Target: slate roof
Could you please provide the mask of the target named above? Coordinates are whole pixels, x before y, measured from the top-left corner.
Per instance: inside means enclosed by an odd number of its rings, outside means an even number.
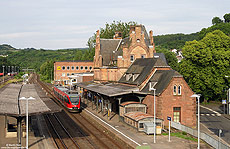
[[[123,48],[121,47],[129,47],[131,41],[129,37],[127,37],[123,39],[100,39],[100,54],[101,54],[103,59],[102,64],[104,66],[109,66],[112,59],[113,60],[117,60],[117,57],[123,55]],[[145,40],[146,46],[150,46],[150,39],[144,25],[141,25],[142,31],[145,35]]]
[[[101,65],[105,66],[109,66],[110,62],[113,58],[113,51],[115,51],[119,45],[118,45],[121,41],[121,39],[100,39],[100,54],[101,54],[103,59],[102,62],[103,64]]]
[[[178,71],[172,70],[157,70],[146,84],[144,88],[140,91],[142,92],[149,93],[151,93],[152,95],[153,91],[149,91],[149,82],[153,82],[155,82],[156,83],[154,87],[156,90],[156,95],[157,95],[161,94],[164,90],[169,84],[172,78],[175,77],[184,77],[177,72]]]
[[[99,93],[103,95],[105,95],[111,97],[127,94],[132,93],[136,91],[139,91],[138,87],[134,86],[120,84],[110,83],[105,84],[93,82],[92,81],[90,82],[85,82],[77,83],[76,85],[79,87],[81,87],[93,92]]]
[[[141,59],[136,59],[128,69],[124,75],[123,75],[119,81],[119,83],[123,83],[137,85],[143,84],[142,83],[150,74],[153,69],[159,67],[171,67],[168,64],[159,58],[143,58],[145,59],[139,58]],[[134,75],[138,75],[136,79],[134,80],[133,81],[133,76],[128,80],[126,80],[126,75],[131,75],[129,74]]]
[[[57,112],[61,111],[60,107],[55,104],[52,100],[48,98],[40,97],[37,93],[36,88],[34,84],[28,84],[24,85],[18,84],[9,84],[2,92],[1,90],[0,105],[0,115],[20,116],[25,116],[26,114],[26,100],[19,100],[19,98],[24,97],[28,98],[29,97],[33,97],[36,99],[34,100],[29,101],[28,105],[29,111],[29,115],[32,115],[44,113],[50,113]]]

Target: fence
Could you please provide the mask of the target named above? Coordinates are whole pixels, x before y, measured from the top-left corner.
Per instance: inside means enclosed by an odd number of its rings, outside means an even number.
[[[224,143],[207,134],[202,132],[200,132],[200,138],[211,146],[217,149],[230,149],[230,147]],[[183,125],[179,123],[173,122],[172,120],[171,125],[172,127],[185,132],[193,136],[197,137],[198,135],[198,134],[197,130],[195,130],[189,127]]]

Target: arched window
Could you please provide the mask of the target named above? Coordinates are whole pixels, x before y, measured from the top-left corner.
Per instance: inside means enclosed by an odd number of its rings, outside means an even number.
[[[80,67],[76,66],[76,70],[80,69],[78,68]]]
[[[74,70],[74,66],[72,66],[71,69]]]
[[[67,66],[67,70],[71,69],[70,68],[70,66]]]
[[[62,66],[62,70],[65,70],[65,66]]]
[[[178,89],[178,95],[181,95],[181,86],[179,84]]]
[[[174,85],[173,90],[173,95],[176,95],[177,93],[177,87],[178,86]]]

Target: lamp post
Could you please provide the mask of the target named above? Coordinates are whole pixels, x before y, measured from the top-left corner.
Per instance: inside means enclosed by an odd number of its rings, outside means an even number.
[[[35,100],[35,98],[31,97],[28,98],[22,97],[18,99],[21,100],[26,100],[26,148],[28,149],[28,136],[29,138],[28,133],[28,109],[29,111],[28,106],[28,100]]]
[[[2,66],[3,68],[3,84],[4,82],[4,67],[6,66]]]
[[[202,95],[198,94],[195,94],[190,97],[196,97],[198,100],[198,147],[196,148],[200,149],[200,104],[199,106],[200,100],[200,96]]]
[[[230,104],[229,106],[230,102],[230,87],[228,90],[228,94],[227,107],[227,114],[229,114],[230,116]],[[224,77],[229,78],[230,76],[226,76]]]
[[[155,93],[156,89],[150,86],[152,85],[150,83],[149,90],[150,91],[152,91],[153,89],[154,93],[154,143],[156,143],[156,109],[155,106],[156,108],[155,103]]]

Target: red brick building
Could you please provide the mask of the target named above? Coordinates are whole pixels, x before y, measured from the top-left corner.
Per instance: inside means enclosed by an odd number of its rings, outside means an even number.
[[[146,29],[143,25],[139,25],[135,26],[131,26],[130,29],[129,37],[122,39],[121,37],[121,33],[119,32],[115,34],[114,39],[100,39],[99,29],[96,34],[96,42],[94,62],[94,80],[101,81],[118,81],[124,73],[128,68],[132,62],[134,62],[136,58],[153,58],[153,53],[155,52],[155,48],[153,40],[153,33],[154,32],[150,31],[148,36]]]
[[[103,110],[103,107],[108,107],[105,109],[120,113],[118,108],[121,103],[129,101],[135,101],[143,103],[147,105],[147,114],[153,115],[154,108],[153,104],[154,98],[154,92],[149,89],[152,88],[156,89],[155,95],[156,99],[156,118],[164,120],[166,125],[168,125],[167,120],[167,116],[172,117],[172,120],[188,126],[195,127],[196,125],[196,99],[191,97],[193,92],[188,85],[182,76],[168,65],[163,53],[155,53],[152,30],[148,37],[148,35],[143,25],[138,25],[130,27],[130,36],[124,39],[122,39],[116,34],[114,39],[100,39],[99,35],[99,31],[97,31],[96,47],[94,61],[94,82],[80,83],[76,85],[82,89],[86,89],[85,95],[90,94],[91,97],[97,97],[92,100],[99,105]]]
[[[93,61],[83,61],[77,60],[79,61],[58,61],[54,63],[54,81],[57,83],[66,84],[64,85],[69,84],[70,78],[69,80],[69,76],[76,74],[89,72],[93,72]],[[93,77],[87,77],[87,80],[93,80]]]

